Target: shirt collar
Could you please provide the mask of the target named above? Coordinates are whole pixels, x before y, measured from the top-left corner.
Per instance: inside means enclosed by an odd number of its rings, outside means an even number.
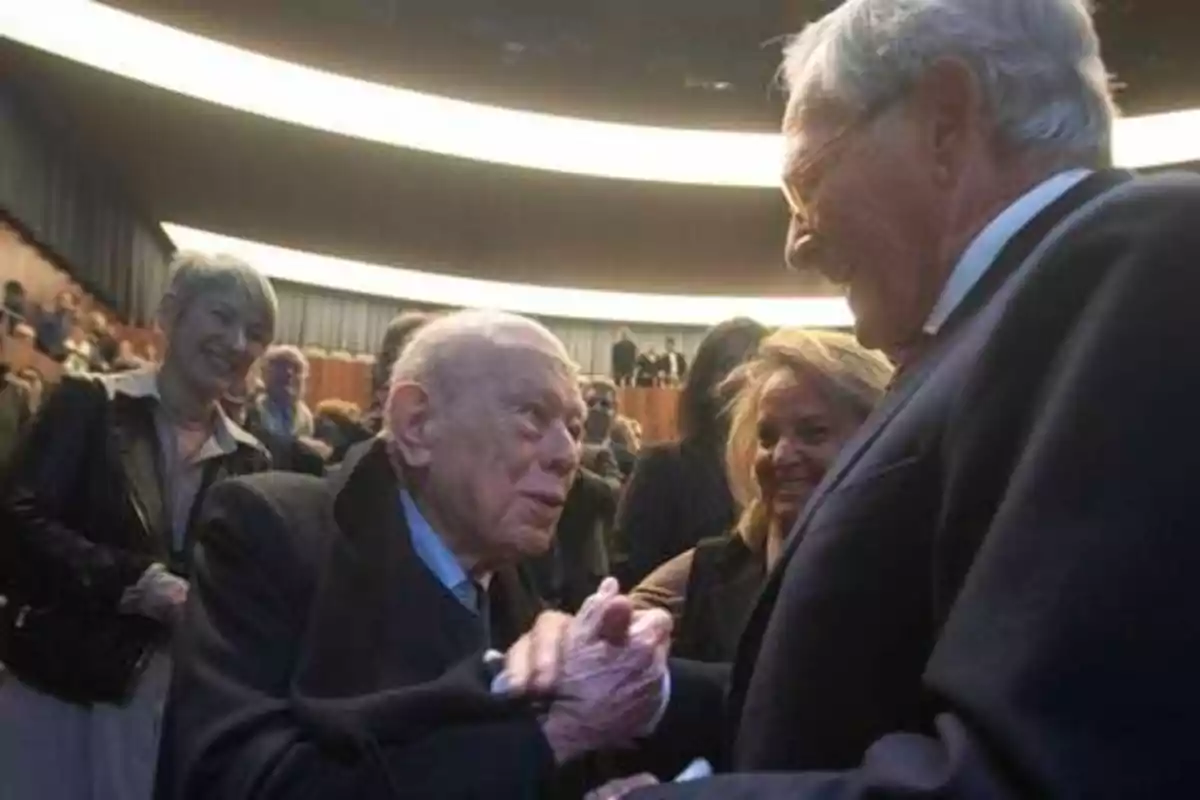
[[[231,455],[239,445],[263,452],[264,448],[258,440],[228,418],[218,403],[216,409],[216,417],[211,438],[204,446],[198,457],[202,459],[219,455]],[[162,403],[158,387],[158,369],[143,369],[104,377],[114,395],[123,395],[128,397],[153,400],[156,405]]]
[[[464,570],[453,554],[423,516],[409,492],[401,491],[400,497],[403,511],[408,527],[415,552],[444,587],[452,590],[469,579]]]
[[[476,585],[467,574],[457,559],[421,513],[410,493],[402,490],[400,495],[402,510],[409,529],[413,547],[416,554],[442,585],[449,590],[473,611],[478,609],[479,598],[475,596]],[[486,588],[490,580],[490,575],[483,575],[478,580],[479,585]]]
[[[1031,220],[1091,174],[1089,169],[1073,169],[1058,173],[1034,187],[1010,205],[987,225],[974,239],[961,256],[950,275],[924,327],[925,334],[935,335],[997,259],[1003,249]]]

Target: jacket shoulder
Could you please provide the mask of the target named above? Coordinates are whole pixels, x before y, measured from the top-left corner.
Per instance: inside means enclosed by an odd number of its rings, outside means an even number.
[[[238,537],[240,548],[254,552],[259,560],[308,583],[315,580],[327,542],[333,536],[332,494],[325,480],[311,476],[284,472],[263,472],[229,479],[214,486],[205,501],[201,522],[201,544],[213,545],[213,538]]]

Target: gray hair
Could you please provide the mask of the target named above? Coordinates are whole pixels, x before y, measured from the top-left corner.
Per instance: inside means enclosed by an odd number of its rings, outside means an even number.
[[[791,120],[799,109],[834,104],[865,114],[899,98],[925,70],[941,58],[957,58],[975,72],[1001,140],[1020,151],[1039,149],[1093,166],[1109,163],[1112,131],[1116,111],[1092,18],[1090,0],[850,0],[798,34],[787,44],[781,73],[789,91],[788,115]]]
[[[164,297],[174,298],[180,310],[186,309],[200,297],[212,293],[232,291],[243,291],[257,311],[261,312],[273,338],[278,311],[278,302],[275,293],[268,279],[246,262],[233,256],[223,254],[209,255],[193,251],[178,252],[170,265],[171,275]]]
[[[528,318],[506,312],[486,310],[468,310],[453,313],[433,319],[418,330],[401,352],[392,368],[391,385],[416,382],[432,395],[452,400],[461,389],[466,369],[472,363],[468,352],[482,343],[496,348],[537,346],[555,361],[573,382],[577,379],[578,369],[557,337],[541,324]],[[385,426],[390,423],[390,413],[385,416]],[[542,339],[540,346],[533,343]]]
[[[299,348],[291,345],[276,345],[269,348],[262,358],[263,364],[269,366],[282,361],[287,361],[299,367],[302,376],[306,378],[310,372],[310,361]]]

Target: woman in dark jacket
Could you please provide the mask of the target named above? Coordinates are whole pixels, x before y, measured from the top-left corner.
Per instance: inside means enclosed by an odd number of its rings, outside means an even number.
[[[731,534],[707,539],[659,567],[631,593],[636,606],[662,608],[671,612],[676,621],[672,655],[709,662],[731,662],[744,625],[767,573],[779,554],[792,525],[841,449],[881,399],[893,373],[884,356],[861,348],[849,334],[783,328],[764,341],[757,357],[735,372],[729,382],[739,387],[732,405],[725,465],[732,493],[742,512]]]
[[[710,330],[701,343],[679,398],[678,415],[681,437],[680,442],[644,447],[623,495],[616,521],[616,539],[629,560],[617,570],[622,585],[634,585],[665,561],[695,546],[702,539],[728,531],[736,515],[722,465],[727,426],[722,410],[725,403],[716,390],[734,369],[752,355],[769,331],[754,320],[740,318],[724,322]]]
[[[261,445],[223,414],[218,399],[243,377],[273,337],[277,301],[268,282],[249,266],[232,258],[183,255],[178,259],[158,316],[168,344],[161,367],[117,375],[67,377],[49,399],[20,448],[0,504],[4,517],[0,532],[0,592],[0,657],[14,676],[0,688],[0,796],[10,800],[150,800],[159,723],[170,670],[165,647],[187,596],[193,518],[209,486],[224,477],[267,469],[269,460]]]

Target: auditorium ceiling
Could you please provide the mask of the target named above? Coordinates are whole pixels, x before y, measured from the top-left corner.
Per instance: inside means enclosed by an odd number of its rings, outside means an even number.
[[[118,180],[151,216],[219,233],[349,258],[508,281],[618,290],[702,294],[796,295],[827,292],[814,279],[784,272],[781,257],[785,219],[781,200],[773,190],[664,184],[571,176],[428,154],[307,129],[183,97],[0,40],[0,66],[56,132]],[[779,115],[781,99],[770,87],[779,51],[777,37],[834,4],[829,0],[572,0],[108,0],[110,5],[256,51],[339,73],[480,102],[583,117],[663,125],[770,131]],[[1108,0],[1099,17],[1126,111],[1137,114],[1200,105],[1199,57],[1189,51],[1198,23],[1172,15],[1172,0],[1131,0]]]
[[[376,81],[489,103],[583,117],[672,126],[772,130],[777,127],[779,96],[773,88],[781,37],[840,4],[840,0],[202,0],[104,0],[109,5],[277,57]],[[1128,115],[1200,106],[1196,45],[1200,21],[1195,0],[1098,0],[1097,24]]]

